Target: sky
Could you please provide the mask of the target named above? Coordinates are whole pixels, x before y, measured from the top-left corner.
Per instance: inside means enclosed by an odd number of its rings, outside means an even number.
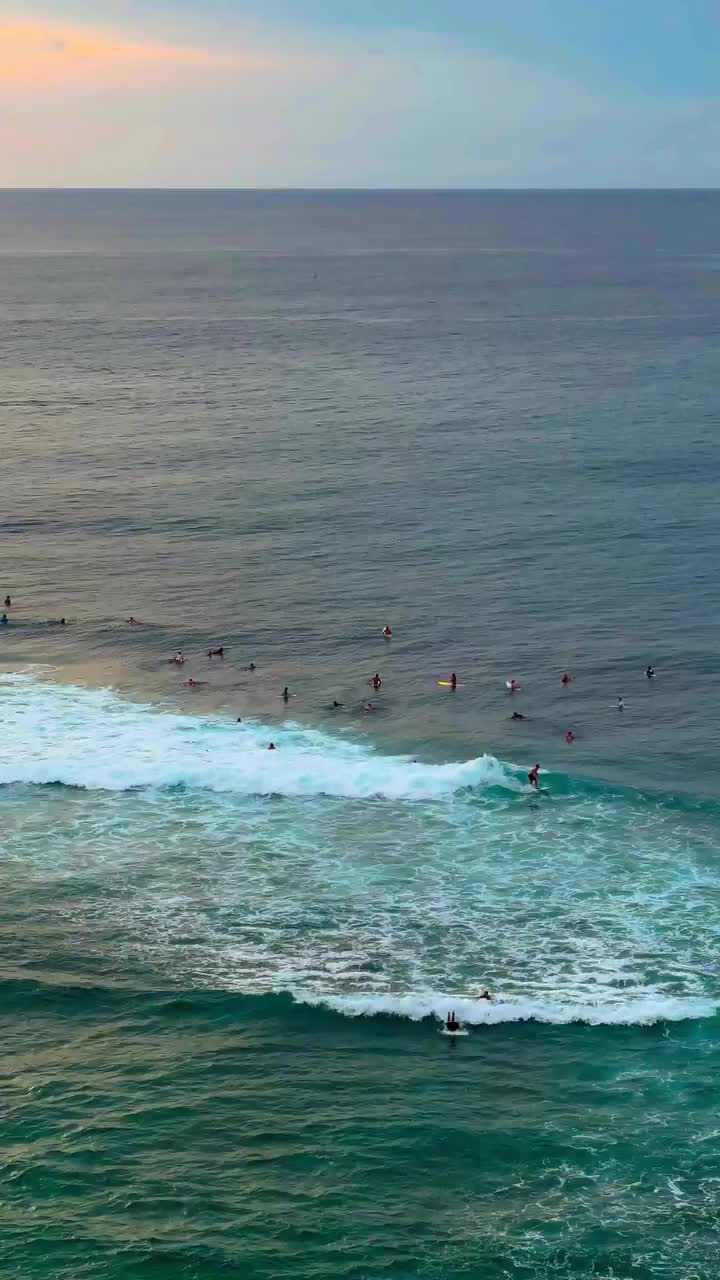
[[[0,187],[675,187],[720,186],[720,0],[16,0],[0,0]]]

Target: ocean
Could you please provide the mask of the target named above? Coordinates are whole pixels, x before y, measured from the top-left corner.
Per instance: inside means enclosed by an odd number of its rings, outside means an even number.
[[[0,1273],[25,1280],[546,1280],[713,1280],[720,1223],[719,1093],[720,753],[719,574],[720,192],[39,192],[0,191],[1,408],[0,596],[13,599],[0,633]],[[454,1042],[440,1033],[451,1009],[470,1033]],[[538,761],[542,791],[531,792],[526,773]]]

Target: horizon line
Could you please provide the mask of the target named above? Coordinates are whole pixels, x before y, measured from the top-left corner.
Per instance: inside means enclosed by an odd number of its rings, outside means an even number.
[[[602,193],[663,194],[680,192],[709,193],[720,192],[720,184],[713,186],[681,185],[667,187],[590,185],[578,186],[496,186],[342,186],[169,186],[74,186],[13,186],[0,184],[0,193],[156,193],[199,194],[210,193],[233,194],[496,194],[598,194]]]

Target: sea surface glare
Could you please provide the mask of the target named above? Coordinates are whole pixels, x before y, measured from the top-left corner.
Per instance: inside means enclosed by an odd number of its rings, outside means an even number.
[[[716,1280],[720,1233],[720,862],[720,523],[718,519],[720,331],[720,193],[244,193],[0,192],[1,457],[0,596],[13,598],[0,641],[0,1276],[37,1280]],[[456,1043],[439,1034],[450,1008],[471,1032]],[[526,772],[538,761],[542,793],[531,793]]]

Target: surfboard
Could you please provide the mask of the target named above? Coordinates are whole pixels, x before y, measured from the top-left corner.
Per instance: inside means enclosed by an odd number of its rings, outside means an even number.
[[[444,1027],[440,1033],[450,1038],[464,1037],[468,1037],[468,1032],[466,1029],[462,1028],[456,1031],[452,1031]]]
[[[442,687],[452,687],[452,681],[437,681],[438,685]],[[463,687],[462,682],[457,682],[455,687]]]

